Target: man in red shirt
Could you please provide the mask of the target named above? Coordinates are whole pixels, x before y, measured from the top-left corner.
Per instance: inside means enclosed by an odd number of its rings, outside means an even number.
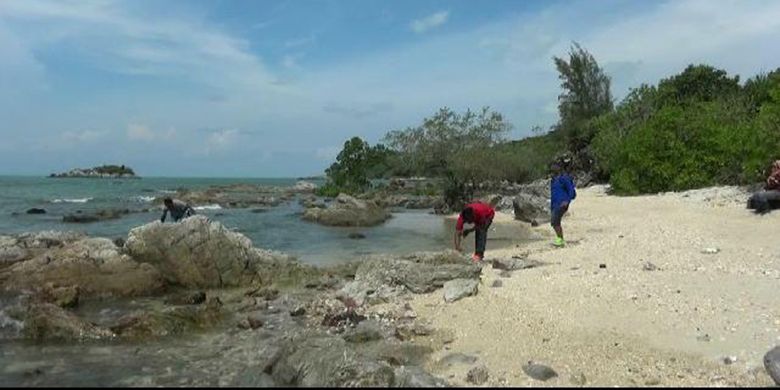
[[[457,221],[454,241],[456,250],[462,251],[461,242],[463,237],[467,236],[471,231],[475,231],[475,252],[471,260],[476,263],[483,259],[485,250],[488,229],[492,222],[495,212],[492,207],[484,203],[479,202],[475,202],[466,205],[460,214]],[[474,228],[464,231],[463,227],[464,223],[474,224]]]

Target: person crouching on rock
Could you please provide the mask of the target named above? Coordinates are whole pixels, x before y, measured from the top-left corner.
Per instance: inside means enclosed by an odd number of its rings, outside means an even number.
[[[174,200],[170,198],[165,198],[164,201],[165,208],[162,216],[160,220],[163,224],[164,223],[169,212],[174,221],[177,222],[182,219],[190,216],[196,214],[194,209],[187,204],[183,202],[178,200]]]
[[[483,260],[486,245],[488,229],[492,223],[495,213],[494,209],[489,205],[479,202],[474,202],[466,205],[460,214],[457,221],[454,240],[456,250],[462,251],[461,242],[463,237],[466,237],[470,232],[475,231],[475,252],[472,256],[472,261],[476,263]],[[474,224],[473,228],[464,231],[463,227],[464,223]]]
[[[565,244],[561,222],[563,215],[567,212],[571,201],[576,198],[576,191],[574,183],[571,177],[563,171],[559,164],[555,163],[551,167],[553,175],[550,186],[551,198],[551,224],[556,234],[556,238],[553,244],[558,247],[563,247]]]

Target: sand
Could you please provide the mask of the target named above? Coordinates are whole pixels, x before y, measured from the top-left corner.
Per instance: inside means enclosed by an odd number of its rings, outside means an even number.
[[[484,364],[490,373],[486,386],[767,386],[773,384],[762,366],[762,356],[780,341],[780,210],[760,217],[745,209],[746,194],[738,188],[728,187],[636,197],[607,196],[603,185],[581,189],[562,225],[569,245],[561,249],[550,246],[554,235],[549,225],[529,228],[535,240],[493,250],[489,239],[486,259],[521,256],[547,263],[537,268],[514,271],[506,278],[486,264],[477,296],[445,304],[441,291],[415,297],[410,303],[420,319],[429,321],[449,343],[433,353],[429,369],[456,385],[466,385],[466,371],[475,365]],[[559,375],[545,382],[531,379],[521,369],[530,360],[552,367]],[[436,364],[439,359],[455,352],[479,357],[477,362],[449,365]],[[493,222],[498,230],[503,225],[527,225],[500,213]],[[490,287],[496,279],[502,282],[502,287]],[[658,269],[645,270],[648,261]]]

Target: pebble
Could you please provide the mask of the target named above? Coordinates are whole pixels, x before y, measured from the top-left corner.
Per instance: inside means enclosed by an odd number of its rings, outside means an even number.
[[[705,248],[705,249],[701,251],[701,253],[706,254],[715,254],[720,252],[720,249],[718,248],[713,247],[711,248]]]
[[[728,356],[723,359],[723,363],[727,365],[729,365],[733,364],[737,362],[737,357],[735,356]]]
[[[606,264],[601,263],[603,264],[599,264],[599,268],[603,269],[607,268]]]
[[[531,378],[542,381],[546,381],[554,377],[556,377],[559,375],[553,369],[547,366],[529,361],[528,364],[522,367],[523,372],[527,374]]]
[[[644,262],[643,269],[646,271],[654,271],[658,270],[658,267],[654,264],[650,262],[646,262],[645,264]]]

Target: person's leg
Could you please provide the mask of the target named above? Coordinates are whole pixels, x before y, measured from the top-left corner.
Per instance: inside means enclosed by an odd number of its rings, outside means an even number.
[[[552,210],[551,220],[551,224],[556,234],[556,238],[553,245],[560,246],[564,246],[563,233],[561,222],[563,212],[560,208],[556,208]]]
[[[475,255],[479,257],[480,261],[484,256],[485,251],[487,236],[487,226],[482,227],[478,227],[475,231]]]

